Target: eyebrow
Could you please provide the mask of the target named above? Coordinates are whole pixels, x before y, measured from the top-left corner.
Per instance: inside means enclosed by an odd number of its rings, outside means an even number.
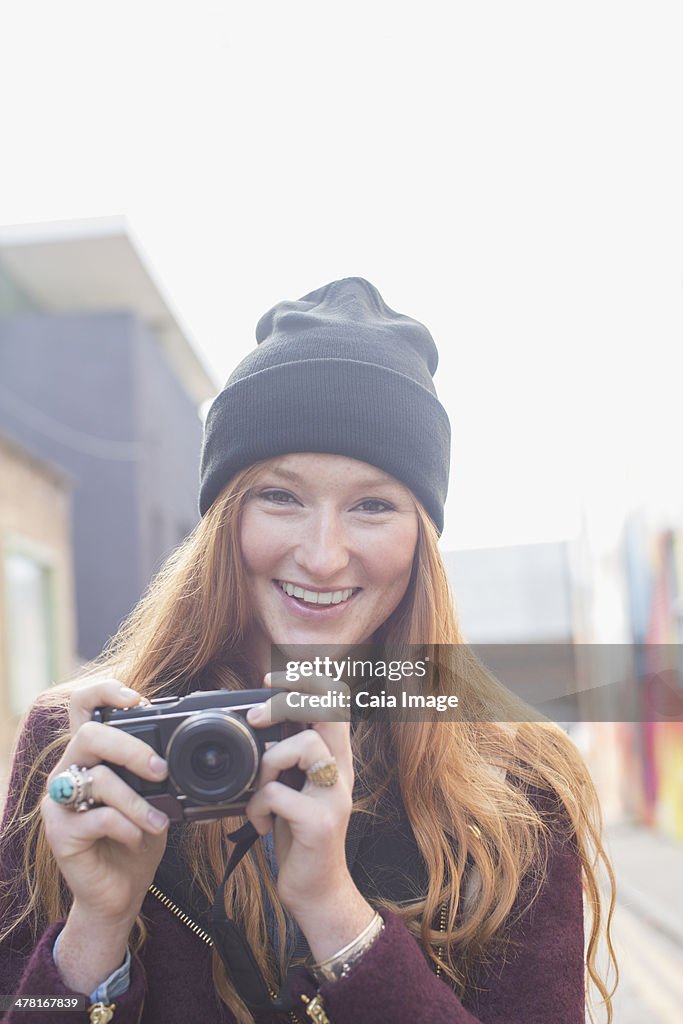
[[[380,486],[400,486],[400,484],[392,479],[388,476],[370,475],[352,483],[352,486],[359,489],[364,488]],[[273,466],[269,471],[292,481],[292,482],[300,485],[304,482],[301,476],[294,471],[283,467]]]

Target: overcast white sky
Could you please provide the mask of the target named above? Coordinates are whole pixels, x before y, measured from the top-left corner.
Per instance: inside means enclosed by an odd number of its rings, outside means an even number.
[[[436,383],[453,424],[453,460],[444,546],[469,547],[556,539],[576,532],[581,494],[609,534],[626,505],[644,502],[680,511],[681,312],[683,300],[683,10],[677,2],[523,2],[299,2],[88,2],[12,0],[0,14],[0,225],[124,214],[192,338],[220,381],[251,347],[257,318],[280,298],[295,298],[336,277],[362,274],[378,286],[389,305],[427,323],[442,353]]]

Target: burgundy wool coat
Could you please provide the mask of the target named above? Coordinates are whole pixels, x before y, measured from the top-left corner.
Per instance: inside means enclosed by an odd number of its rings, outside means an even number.
[[[458,999],[447,982],[435,974],[420,947],[397,916],[384,913],[385,931],[345,979],[320,986],[325,1015],[332,1024],[584,1024],[584,935],[580,862],[573,844],[555,834],[550,850],[547,875],[536,901],[520,915],[513,910],[505,954],[477,972],[463,999]],[[116,999],[112,1024],[184,1024],[193,1020],[208,1024],[234,1024],[233,1016],[215,994],[211,971],[212,950],[207,937],[167,906],[162,898],[149,892],[141,908],[149,934],[140,956],[133,956],[130,988]],[[0,995],[77,995],[63,983],[53,960],[52,947],[64,921],[55,921],[35,941],[28,927],[18,928],[0,947]],[[352,873],[365,896],[382,889],[384,879],[401,876],[391,857],[410,864],[416,845],[401,825],[383,842],[376,836],[361,841]],[[37,754],[64,724],[61,714],[34,706],[20,734],[11,772],[5,820],[13,807]],[[10,884],[1,908],[4,922],[27,897],[21,871],[22,842],[15,840],[0,847],[0,881]],[[289,981],[295,1012],[258,1018],[260,1024],[304,1024],[323,1019],[306,1012],[307,1002],[315,996],[318,986],[303,967]],[[7,1024],[78,1024],[90,1020],[87,1011],[9,1011],[0,1017]],[[38,803],[44,792],[42,778],[31,796]]]

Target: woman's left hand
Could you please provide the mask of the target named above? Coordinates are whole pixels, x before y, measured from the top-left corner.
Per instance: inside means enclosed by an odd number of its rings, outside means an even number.
[[[314,956],[319,960],[331,955],[361,932],[375,913],[355,886],[346,864],[345,839],[352,808],[353,769],[349,721],[312,720],[316,714],[322,719],[330,711],[307,709],[305,715],[292,709],[281,698],[272,698],[247,714],[247,720],[253,728],[266,727],[284,718],[307,721],[312,727],[271,745],[263,755],[255,792],[246,808],[246,815],[262,836],[273,830],[278,872],[277,886],[280,899],[302,928]],[[332,786],[314,785],[308,777],[302,790],[297,791],[276,780],[281,771],[296,766],[306,772],[318,761],[335,758],[339,776]],[[305,679],[307,692],[321,692],[313,679]],[[336,685],[324,679],[324,693]],[[277,686],[295,687],[277,678]],[[296,689],[303,692],[302,681],[297,681]]]

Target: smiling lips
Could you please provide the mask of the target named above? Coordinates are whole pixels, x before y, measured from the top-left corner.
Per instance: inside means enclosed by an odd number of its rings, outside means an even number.
[[[290,597],[295,598],[304,603],[312,605],[337,605],[346,601],[361,588],[349,588],[332,591],[311,591],[286,581],[278,580],[275,581],[282,591]]]

